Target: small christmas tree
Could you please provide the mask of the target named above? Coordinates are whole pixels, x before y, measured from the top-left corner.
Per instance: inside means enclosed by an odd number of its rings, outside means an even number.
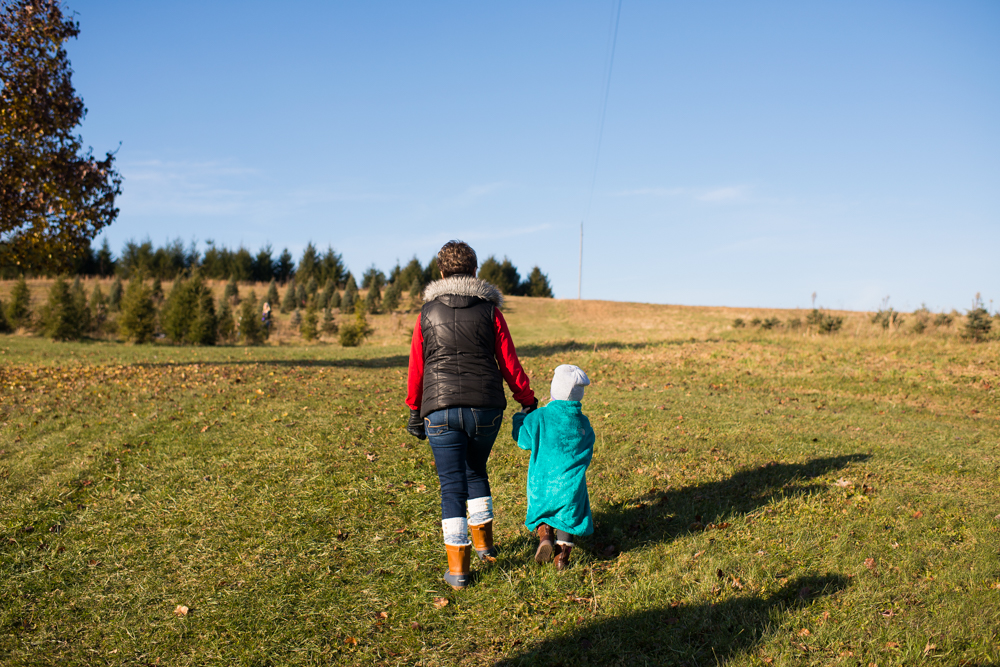
[[[8,307],[7,311],[8,321],[13,328],[27,328],[31,326],[32,313],[31,308],[31,295],[23,274],[14,286],[11,295],[11,302]]]
[[[302,318],[299,330],[303,339],[307,341],[312,341],[318,336],[318,316],[315,301],[310,299],[304,315]]]
[[[391,313],[397,309],[399,305],[400,291],[398,282],[393,282],[388,285],[383,295],[382,302],[382,307],[385,312]]]
[[[45,335],[54,340],[77,340],[80,336],[80,324],[75,302],[70,289],[64,280],[60,275],[50,288],[48,300],[42,311],[42,325]]]
[[[363,340],[372,333],[372,329],[368,326],[365,314],[365,309],[363,303],[359,300],[356,304],[354,317],[352,322],[341,327],[339,339],[341,345],[345,347],[354,347],[360,345]]]
[[[336,292],[336,283],[333,278],[329,278],[326,283],[322,292],[318,296],[317,306],[322,309],[330,308],[330,300]]]
[[[70,291],[73,299],[75,312],[78,319],[78,326],[80,334],[89,333],[92,329],[92,322],[91,313],[86,294],[79,275],[74,280]]]
[[[239,328],[239,341],[246,345],[259,345],[263,343],[266,337],[267,333],[261,325],[258,309],[258,305],[255,293],[251,291],[250,295],[240,303]]]
[[[314,275],[310,277],[306,285],[306,293],[309,298],[316,295],[319,290],[319,284]]]
[[[342,313],[349,313],[354,312],[355,304],[357,300],[358,292],[357,285],[352,275],[349,275],[345,291],[340,303],[340,309]]]
[[[223,299],[220,306],[218,316],[218,326],[217,328],[218,340],[225,342],[231,342],[235,333],[235,323],[232,308],[228,300]]]
[[[276,282],[273,278],[269,284],[267,294],[266,292],[265,301],[273,308],[280,308],[280,300]]]
[[[109,290],[108,301],[108,307],[112,312],[116,312],[120,309],[120,305],[123,297],[123,284],[120,276],[116,275]]]
[[[0,300],[0,333],[9,333],[13,331],[13,327],[9,323],[6,313],[6,308],[5,308],[2,300]]]
[[[230,278],[225,287],[223,296],[224,300],[229,301],[235,305],[239,304],[239,289],[235,277],[230,277]]]
[[[373,281],[372,285],[368,291],[365,300],[365,308],[368,313],[373,314],[378,314],[381,301],[381,291],[378,283]]]
[[[339,292],[335,288],[331,293],[328,300],[327,304],[327,308],[332,309],[339,309],[341,304],[341,297]]]
[[[154,303],[162,303],[164,296],[161,279],[158,276],[154,278],[152,285],[152,290],[151,292]]]
[[[94,331],[100,331],[104,324],[107,318],[107,300],[100,286],[99,282],[96,281],[89,300],[89,307]]]
[[[296,287],[294,278],[289,281],[285,293],[280,305],[280,309],[282,313],[289,313],[297,308],[295,295],[296,291]]]
[[[411,309],[420,309],[422,305],[422,299],[423,285],[419,279],[415,278],[411,284],[409,289],[410,303]]]
[[[304,284],[300,284],[297,286],[295,296],[296,304],[296,308],[302,308],[306,307],[308,301],[309,295]]]
[[[551,288],[547,275],[543,273],[537,265],[532,270],[520,291],[527,296],[536,297],[552,298],[553,294]]]
[[[118,322],[119,333],[128,342],[141,344],[151,342],[155,329],[156,311],[152,296],[152,290],[140,278],[132,278],[120,303],[121,315]]]
[[[333,314],[332,309],[328,308],[323,311],[323,315],[321,323],[321,329],[323,333],[332,335],[338,333],[338,326]]]
[[[975,342],[980,342],[984,340],[989,336],[992,326],[992,322],[979,293],[977,293],[973,302],[973,307],[967,314],[963,334],[963,338]]]

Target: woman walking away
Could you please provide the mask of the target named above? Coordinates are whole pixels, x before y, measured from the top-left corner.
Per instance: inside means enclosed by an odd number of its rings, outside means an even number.
[[[442,527],[448,562],[445,581],[457,590],[469,584],[471,548],[484,560],[494,560],[492,499],[487,469],[488,458],[501,426],[506,400],[503,385],[505,380],[517,402],[530,411],[539,404],[518,359],[509,330],[500,310],[504,298],[497,287],[475,277],[479,262],[473,249],[462,241],[451,241],[443,246],[436,257],[443,278],[428,285],[424,293],[424,303],[413,332],[409,363],[407,404],[411,411],[407,431],[419,439],[429,438],[441,487]]]

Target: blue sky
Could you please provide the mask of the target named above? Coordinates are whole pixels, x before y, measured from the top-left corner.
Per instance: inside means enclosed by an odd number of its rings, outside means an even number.
[[[703,305],[807,307],[816,291],[818,306],[871,310],[887,295],[896,308],[965,309],[977,291],[1000,304],[1000,6],[995,2],[638,2],[623,0],[593,200],[590,196],[615,2],[399,3],[66,0],[81,24],[81,37],[69,45],[76,87],[90,109],[81,134],[97,153],[116,148],[124,182],[120,219],[105,233],[116,252],[127,239],[214,241],[255,250],[267,242],[298,255],[308,241],[337,249],[355,274],[374,263],[384,270],[415,255],[425,262],[449,238],[466,239],[482,257],[507,255],[525,274],[536,264],[548,274],[558,297],[576,297],[579,225],[585,217],[583,298]]]

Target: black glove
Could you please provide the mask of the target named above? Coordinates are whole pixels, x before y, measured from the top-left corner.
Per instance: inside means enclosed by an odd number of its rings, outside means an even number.
[[[528,405],[523,405],[520,412],[526,415],[538,409],[539,402],[536,396],[532,403]]]
[[[420,411],[418,410],[411,409],[408,423],[406,429],[409,433],[420,440],[424,440],[427,437],[423,420],[420,416]]]

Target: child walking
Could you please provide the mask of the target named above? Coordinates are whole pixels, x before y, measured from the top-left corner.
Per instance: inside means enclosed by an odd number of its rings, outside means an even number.
[[[584,386],[591,384],[585,372],[577,366],[561,365],[555,369],[550,392],[551,401],[544,407],[529,413],[519,412],[513,417],[513,437],[520,448],[531,452],[528,471],[526,528],[537,533],[540,542],[535,555],[536,563],[547,563],[555,556],[556,569],[563,570],[568,566],[574,536],[592,534],[593,526],[586,480],[586,471],[592,459],[595,435],[588,419],[582,412]]]

